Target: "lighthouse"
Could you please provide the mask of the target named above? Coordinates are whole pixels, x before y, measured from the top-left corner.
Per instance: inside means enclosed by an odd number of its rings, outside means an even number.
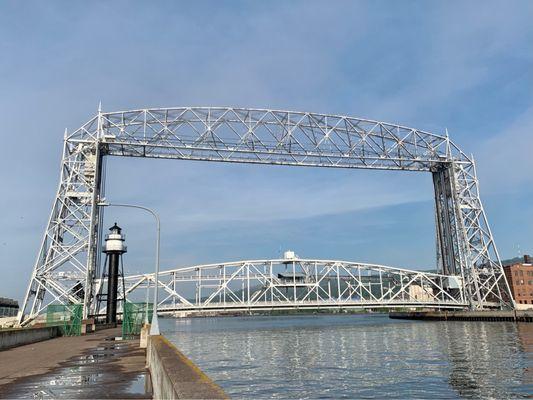
[[[106,312],[106,323],[117,323],[117,303],[118,291],[119,269],[122,260],[122,255],[127,252],[127,248],[125,244],[125,235],[122,234],[122,230],[116,223],[109,229],[110,233],[106,235],[103,251],[106,255],[107,267],[107,281]]]

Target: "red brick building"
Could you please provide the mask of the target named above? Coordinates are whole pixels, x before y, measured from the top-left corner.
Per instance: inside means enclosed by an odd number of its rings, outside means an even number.
[[[531,257],[525,254],[523,262],[516,262],[508,265],[504,265],[505,274],[515,301],[518,304],[533,304],[533,267]]]

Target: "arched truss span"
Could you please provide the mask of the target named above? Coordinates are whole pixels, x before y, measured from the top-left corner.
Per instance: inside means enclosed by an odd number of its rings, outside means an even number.
[[[503,306],[512,306],[512,300],[490,229],[479,197],[478,182],[473,158],[466,156],[448,137],[397,125],[351,117],[300,112],[221,107],[183,107],[179,108],[147,109],[113,112],[100,112],[79,129],[65,136],[59,186],[25,298],[20,318],[27,312],[32,319],[51,302],[84,302],[84,316],[94,311],[95,284],[99,260],[99,248],[102,212],[96,204],[104,197],[105,176],[103,169],[105,156],[120,156],[301,166],[398,170],[430,172],[433,176],[436,216],[437,266],[444,275],[462,275],[467,299],[471,308],[482,308],[497,303]]]
[[[296,259],[253,260],[194,266],[164,271],[160,273],[158,284],[164,294],[160,298],[158,309],[164,312],[205,312],[319,308],[398,308],[407,307],[464,308],[468,306],[460,276],[450,276],[434,273],[396,268],[379,265],[333,260]],[[155,284],[155,274],[125,276],[126,297],[141,300],[145,298],[145,290]]]

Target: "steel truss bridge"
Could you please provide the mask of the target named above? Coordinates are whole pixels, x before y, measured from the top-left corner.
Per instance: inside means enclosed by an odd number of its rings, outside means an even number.
[[[253,260],[194,266],[160,272],[158,284],[164,294],[157,305],[160,312],[206,312],[332,308],[395,308],[402,307],[465,308],[469,305],[458,276],[450,276],[434,273],[395,268],[379,265],[332,260],[294,259]],[[155,285],[155,274],[141,274],[124,277],[126,298],[146,299],[146,290]],[[98,281],[97,285],[106,283]]]
[[[95,312],[97,271],[99,267],[103,212],[98,204],[105,196],[105,160],[107,156],[156,158],[297,166],[417,171],[432,173],[434,188],[438,271],[444,275],[460,276],[465,298],[470,308],[513,307],[513,301],[480,198],[474,158],[468,156],[446,135],[440,135],[398,125],[353,117],[300,112],[221,107],[179,107],[108,112],[100,111],[73,133],[65,132],[59,185],[19,317],[20,322],[29,322],[52,303],[83,303],[85,317]]]

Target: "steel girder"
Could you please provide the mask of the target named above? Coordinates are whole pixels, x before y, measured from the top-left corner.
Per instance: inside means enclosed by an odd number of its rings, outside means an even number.
[[[442,270],[462,274],[471,306],[478,308],[495,305],[512,306],[510,292],[479,196],[474,160],[463,153],[448,137],[393,124],[351,117],[300,112],[218,107],[184,107],[180,108],[147,109],[105,113],[101,111],[79,129],[65,136],[64,148],[59,187],[19,318],[22,322],[26,311],[32,319],[51,302],[74,302],[83,297],[85,317],[93,311],[95,271],[97,264],[101,214],[96,205],[103,195],[103,160],[105,155],[320,167],[423,171],[434,173],[439,264]]]

